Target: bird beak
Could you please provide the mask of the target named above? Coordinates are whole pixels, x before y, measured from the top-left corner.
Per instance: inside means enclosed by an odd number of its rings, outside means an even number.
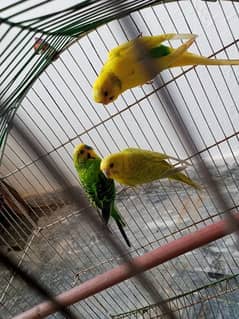
[[[109,99],[108,101],[107,96],[105,99],[101,101],[104,106],[108,104],[109,104]]]
[[[93,90],[93,98],[96,103],[103,103],[104,105],[104,101],[102,101],[101,91],[99,89],[95,88]]]
[[[99,88],[94,88],[93,91],[93,98],[96,103],[102,103],[105,107],[105,105],[109,104],[110,101],[107,98],[107,97],[102,96],[101,90],[97,89]]]
[[[106,178],[110,178],[110,171],[108,169],[104,169],[103,171],[103,175],[104,174]]]

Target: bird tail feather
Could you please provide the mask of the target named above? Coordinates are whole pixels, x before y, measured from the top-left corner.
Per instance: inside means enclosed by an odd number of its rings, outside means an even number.
[[[125,241],[130,248],[131,246],[131,244],[123,228],[123,225],[121,221],[117,220],[116,221],[117,225],[122,235],[125,240]]]
[[[123,228],[124,226],[125,228],[126,224],[123,218],[118,211],[116,207],[114,207],[112,212],[112,216],[116,222],[119,229],[128,246],[131,247],[131,244]]]
[[[239,65],[239,59],[219,59],[209,58],[191,53],[189,52],[185,52],[170,65],[170,67],[175,67],[189,65]]]
[[[182,173],[177,173],[177,174],[169,176],[168,178],[183,182],[184,183],[198,190],[201,190],[201,186],[196,182],[194,181],[190,178],[184,174]]]
[[[185,170],[186,167],[184,166],[177,167],[173,166],[172,167],[168,166],[170,167],[164,172],[160,175],[161,180],[163,178],[174,178],[171,176],[175,176],[176,175],[183,170]]]

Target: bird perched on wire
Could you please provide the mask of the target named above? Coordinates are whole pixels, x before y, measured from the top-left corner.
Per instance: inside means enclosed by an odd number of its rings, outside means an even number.
[[[100,168],[105,175],[107,177],[115,180],[122,184],[130,186],[135,186],[151,182],[160,179],[168,178],[170,179],[179,181],[199,190],[202,187],[180,171],[184,170],[187,166],[187,163],[165,154],[152,151],[133,148],[128,148],[123,151],[106,156],[101,162]],[[166,161],[168,159],[177,160],[177,163],[174,165]]]
[[[107,179],[101,171],[100,169],[101,159],[96,153],[93,148],[84,144],[80,144],[75,146],[73,154],[73,161],[81,183],[84,190],[88,196],[91,202],[95,207],[99,209],[102,214],[102,217],[106,225],[108,222],[111,215],[116,223],[120,231],[126,242],[129,247],[131,246],[130,242],[123,228],[125,227],[125,223],[122,217],[118,211],[114,203],[115,199],[115,185],[113,179]]]
[[[118,96],[128,89],[148,83],[160,72],[163,70],[179,66],[192,65],[239,65],[239,60],[211,59],[188,52],[186,51],[192,44],[195,41],[196,35],[192,34],[175,34],[171,33],[155,36],[143,36],[125,43],[111,50],[108,54],[108,58],[96,80],[93,85],[93,99],[98,103],[108,104],[116,100]],[[178,39],[186,39],[188,40],[176,49],[162,44],[165,40],[175,40]],[[154,72],[147,70],[147,64],[150,60],[153,64]],[[136,49],[135,44],[141,45],[144,50],[140,54]]]

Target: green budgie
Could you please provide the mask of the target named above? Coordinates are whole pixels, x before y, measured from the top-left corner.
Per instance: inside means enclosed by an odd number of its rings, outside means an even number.
[[[95,152],[92,147],[84,144],[80,144],[74,147],[73,157],[74,165],[78,174],[80,180],[84,190],[88,196],[92,204],[101,211],[103,219],[107,225],[108,222],[111,215],[116,222],[118,227],[128,246],[130,247],[131,245],[127,236],[123,228],[125,225],[125,223],[114,204],[115,196],[115,185],[113,179],[107,179],[101,171],[100,169],[101,159]]]

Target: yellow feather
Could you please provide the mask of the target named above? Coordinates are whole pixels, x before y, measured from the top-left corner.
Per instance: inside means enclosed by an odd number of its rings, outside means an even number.
[[[108,104],[116,100],[120,94],[131,88],[142,85],[152,80],[157,74],[166,69],[174,67],[189,65],[239,65],[239,60],[211,59],[188,52],[187,51],[188,47],[194,42],[196,36],[191,34],[174,34],[170,33],[157,36],[151,36],[143,37],[124,43],[110,51],[108,55],[108,58],[103,67],[93,86],[93,95],[94,99],[97,103]],[[160,55],[160,51],[158,49],[163,41],[177,39],[189,39],[185,43],[181,45],[176,49],[164,46],[166,51]],[[155,73],[151,74],[145,69],[144,63],[150,56],[154,64]],[[143,45],[144,45],[146,56],[140,56],[136,53],[134,45],[137,41]],[[152,50],[154,50],[154,54],[152,57]]]
[[[177,165],[184,162],[179,160],[175,165],[170,163],[165,160],[171,158],[169,155],[161,153],[133,148],[129,148],[131,149],[126,149],[120,152],[109,155],[104,158],[101,163],[101,170],[110,178],[114,179],[120,183],[126,185],[130,186],[134,186],[152,182],[159,179],[168,178],[182,182],[191,186],[197,189],[201,188],[199,184],[198,184],[192,180],[187,176],[180,172],[186,167]]]

